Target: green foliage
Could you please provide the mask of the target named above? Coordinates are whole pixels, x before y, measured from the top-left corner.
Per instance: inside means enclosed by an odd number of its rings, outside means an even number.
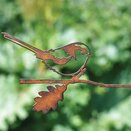
[[[1,0],[0,7],[0,31],[6,31],[26,42],[31,44],[39,48],[44,49],[55,48],[71,42],[78,41],[86,43],[91,49],[93,55],[89,62],[87,73],[83,78],[108,83],[131,83],[131,36],[130,25],[131,7],[130,9],[131,0],[77,0],[62,0],[64,1],[56,0],[52,1],[42,0],[37,1],[21,0],[17,1],[13,0]],[[131,115],[130,111],[131,105],[130,89],[106,89],[83,84],[70,85],[68,90],[65,94],[65,98],[63,102],[60,102],[57,110],[49,113],[46,115],[32,111],[33,99],[37,94],[38,91],[42,90],[46,90],[46,85],[20,85],[17,81],[21,78],[32,78],[37,79],[41,78],[60,79],[62,78],[51,71],[48,71],[40,61],[35,59],[34,55],[30,52],[4,39],[0,35],[0,113],[0,130],[4,131],[8,130],[13,131],[30,131],[28,130],[37,131],[49,130],[54,131],[72,131],[76,130],[81,131],[127,131],[131,130],[131,125],[130,123]],[[63,71],[69,71],[76,70],[77,66],[71,64],[66,67],[55,67]]]

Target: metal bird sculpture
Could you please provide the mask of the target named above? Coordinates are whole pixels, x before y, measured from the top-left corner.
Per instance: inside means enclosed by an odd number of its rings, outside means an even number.
[[[4,37],[5,38],[33,52],[34,52],[37,58],[42,60],[42,61],[48,68],[57,73],[64,76],[71,76],[71,79],[57,80],[46,80],[48,79],[40,80],[20,80],[20,83],[23,84],[52,84],[56,83],[58,84],[54,87],[50,85],[47,87],[48,91],[43,91],[39,92],[39,94],[40,96],[35,98],[34,101],[35,101],[34,108],[35,111],[42,111],[45,113],[46,113],[51,109],[55,110],[57,106],[59,101],[62,100],[63,100],[63,95],[66,90],[68,85],[70,84],[79,83],[83,83],[95,85],[102,87],[126,87],[131,88],[131,84],[108,84],[100,83],[89,80],[83,80],[79,79],[85,72],[86,71],[86,67],[88,60],[91,56],[91,53],[89,47],[85,44],[80,42],[76,42],[69,44],[65,46],[54,49],[44,50],[44,51],[30,45],[20,40],[5,32],[2,32],[2,33]],[[54,62],[55,64],[62,65],[66,64],[73,59],[76,60],[77,60],[76,53],[78,51],[80,51],[82,55],[86,55],[85,61],[84,62],[81,66],[76,72],[67,74],[60,72],[52,67],[51,67],[47,61],[50,60]],[[56,50],[61,50],[65,51],[68,55],[68,56],[61,58],[59,58],[53,55],[52,52],[58,51]]]
[[[86,44],[79,42],[72,43],[68,45],[54,49],[45,50],[41,50],[26,43],[20,40],[5,32],[3,32],[1,33],[5,36],[3,37],[25,48],[31,51],[35,54],[37,58],[42,60],[46,65],[48,67],[53,70],[59,74],[66,76],[72,76],[79,73],[81,71],[79,70],[74,73],[69,74],[65,74],[61,72],[57,71],[50,66],[47,62],[48,60],[52,60],[55,64],[62,65],[66,64],[73,59],[77,60],[75,52],[79,50],[83,55],[85,54],[87,56],[92,55],[90,54],[90,50],[89,48]],[[63,50],[69,55],[66,57],[62,58],[58,58],[52,54],[51,53],[56,51],[59,50]],[[80,69],[84,67],[83,66],[87,63],[87,58],[84,63],[84,65],[82,65]],[[86,48],[81,47],[81,45],[84,45]]]

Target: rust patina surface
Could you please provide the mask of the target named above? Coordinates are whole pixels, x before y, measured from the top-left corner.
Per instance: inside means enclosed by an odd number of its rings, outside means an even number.
[[[90,57],[91,59],[91,53],[89,47],[85,44],[80,42],[76,42],[69,44],[65,46],[54,49],[44,50],[44,51],[30,45],[20,40],[5,32],[2,32],[2,33],[4,37],[5,38],[33,52],[34,52],[37,58],[42,60],[43,63],[51,70],[61,75],[65,76],[69,76],[71,77],[70,79],[56,80],[50,80],[46,79],[42,80],[20,80],[20,83],[23,84],[49,84],[51,85],[47,86],[48,91],[43,91],[39,92],[39,97],[37,97],[33,100],[35,101],[34,108],[35,111],[42,111],[45,113],[46,113],[51,109],[55,110],[57,106],[59,101],[62,100],[63,100],[63,95],[66,90],[67,90],[67,86],[70,84],[80,83],[84,83],[98,86],[102,87],[113,88],[120,88],[122,87],[131,88],[131,84],[109,84],[99,83],[94,81],[88,80],[81,80],[80,77],[84,74],[86,70],[86,66],[89,59]],[[60,72],[49,65],[47,61],[50,60],[54,62],[55,64],[62,65],[66,64],[73,59],[78,61],[76,54],[77,51],[80,51],[82,55],[86,55],[85,60],[83,64],[76,72],[67,74]],[[56,50],[61,50],[65,51],[68,55],[68,56],[61,58],[59,58],[53,55],[52,52],[58,51]],[[54,87],[50,84],[56,84],[55,87]]]

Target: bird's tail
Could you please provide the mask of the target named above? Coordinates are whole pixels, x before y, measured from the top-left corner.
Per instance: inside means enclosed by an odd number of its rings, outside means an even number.
[[[31,51],[35,53],[39,52],[38,51],[40,52],[43,51],[35,47],[24,42],[20,40],[5,32],[1,32],[2,35],[3,33],[4,38],[5,38],[13,42],[14,43],[15,43]]]

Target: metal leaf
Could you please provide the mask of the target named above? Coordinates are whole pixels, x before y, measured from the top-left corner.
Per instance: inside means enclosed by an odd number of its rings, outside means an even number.
[[[37,97],[33,100],[35,101],[34,108],[35,111],[44,111],[42,112],[46,113],[51,109],[55,110],[57,107],[59,101],[62,100],[63,100],[63,93],[66,91],[67,87],[66,85],[55,85],[55,89],[53,86],[48,86],[47,89],[48,87],[48,91],[43,91],[39,92],[40,97]]]

